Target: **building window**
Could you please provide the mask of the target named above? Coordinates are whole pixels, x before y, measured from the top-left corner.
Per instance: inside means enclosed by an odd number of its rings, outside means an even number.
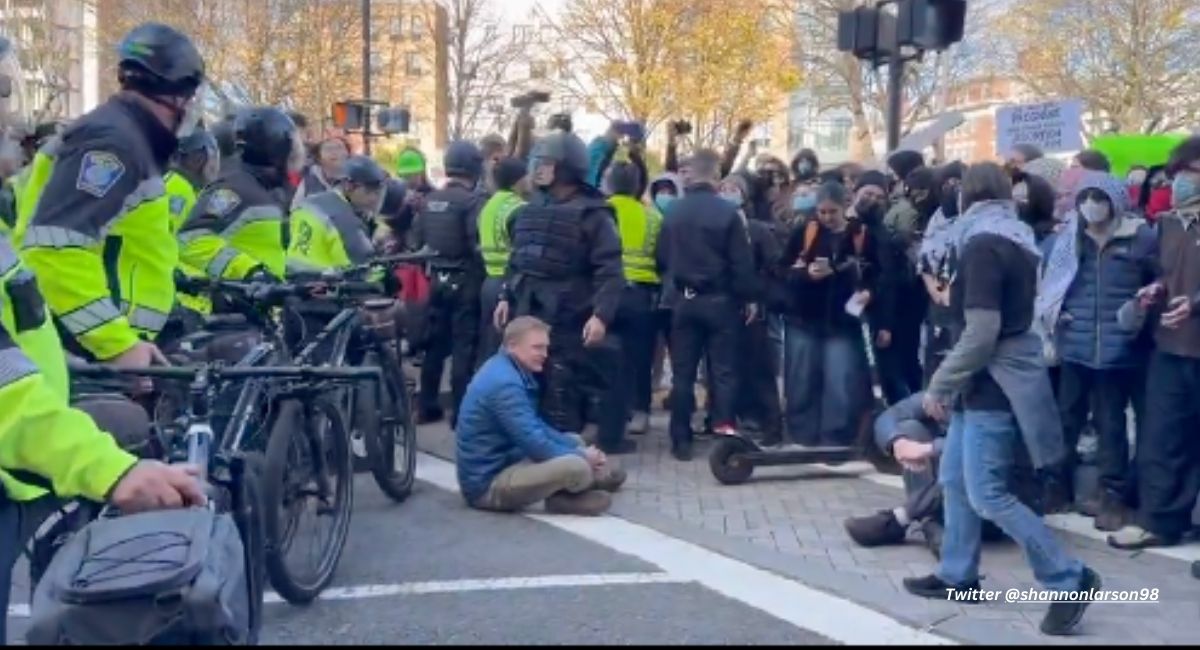
[[[379,74],[383,68],[383,60],[382,55],[378,52],[371,52],[369,61],[370,69],[373,74]]]
[[[424,18],[420,13],[415,13],[410,16],[410,35],[414,40],[422,38],[425,32],[424,25]]]
[[[416,52],[408,52],[405,57],[405,68],[407,76],[418,76],[422,74],[421,55]]]
[[[390,33],[393,38],[403,38],[404,34],[404,21],[403,16],[395,16],[390,22]]]
[[[513,37],[516,42],[520,44],[528,43],[532,39],[533,31],[532,26],[528,25],[513,25]]]

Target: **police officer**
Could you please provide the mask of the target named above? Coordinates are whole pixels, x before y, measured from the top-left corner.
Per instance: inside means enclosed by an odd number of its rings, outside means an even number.
[[[20,550],[54,505],[55,499],[45,490],[50,487],[58,497],[83,497],[97,502],[109,500],[125,512],[202,503],[204,499],[196,481],[185,469],[153,463],[139,463],[134,455],[122,449],[121,441],[102,431],[87,413],[68,407],[68,382],[65,355],[32,273],[22,265],[9,241],[0,235],[0,403],[5,405],[0,411],[0,612],[7,612],[12,570]],[[6,641],[6,616],[0,618],[0,646]],[[137,405],[127,403],[126,408],[141,410]]]
[[[353,156],[345,161],[340,172],[336,189],[311,196],[303,200],[291,215],[290,225],[292,234],[287,263],[289,272],[318,272],[365,264],[375,257],[375,247],[372,241],[375,214],[381,204],[388,176],[379,164],[365,156]]]
[[[479,358],[476,365],[480,366],[496,353],[500,345],[500,332],[490,324],[504,283],[504,278],[510,255],[510,240],[507,228],[509,219],[515,210],[526,203],[523,197],[527,176],[527,167],[523,161],[515,158],[503,158],[492,169],[491,182],[496,188],[496,192],[483,207],[479,219],[479,244],[487,276],[481,289],[481,318]]]
[[[152,342],[165,325],[175,300],[174,271],[179,261],[162,174],[181,137],[191,136],[200,118],[194,97],[204,78],[204,61],[188,37],[165,25],[150,23],[133,29],[120,44],[118,68],[121,92],[70,126],[54,151],[44,150],[35,157],[29,183],[20,201],[17,233],[25,260],[38,277],[50,309],[66,336],[65,343],[75,354],[125,367],[139,368],[164,359]]]
[[[674,308],[671,344],[673,380],[670,429],[673,456],[685,463],[692,458],[693,435],[691,423],[695,400],[694,389],[699,363],[707,355],[715,395],[711,397],[713,429],[718,433],[729,432],[734,427],[737,384],[735,355],[744,304],[754,293],[754,266],[747,232],[739,211],[741,198],[726,200],[717,194],[720,172],[720,157],[714,152],[702,149],[682,167],[688,182],[685,196],[673,203],[665,218],[657,252],[659,270],[669,274],[680,294]]]
[[[172,162],[171,169],[163,178],[165,189],[167,194],[172,223],[172,232],[177,232],[182,226],[195,204],[198,192],[217,179],[220,169],[220,156],[217,141],[211,132],[201,129],[188,137],[179,139],[179,145]]]
[[[645,206],[638,200],[641,171],[629,162],[617,162],[610,168],[608,181],[613,194],[609,201],[616,213],[623,252],[623,264],[626,282],[615,328],[620,337],[628,382],[627,403],[632,415],[628,432],[639,435],[647,432],[652,391],[651,378],[656,335],[654,314],[662,284],[656,266],[655,253],[663,218],[654,208]]]
[[[550,357],[544,374],[543,409],[547,421],[561,431],[581,432],[589,406],[599,430],[598,446],[613,448],[623,437],[625,426],[622,404],[605,403],[613,377],[599,376],[585,352],[603,344],[617,313],[624,284],[620,244],[612,208],[597,190],[586,183],[589,164],[586,146],[576,135],[559,131],[543,137],[532,150],[532,182],[540,192],[540,199],[514,210],[507,227],[513,244],[504,289],[493,322],[500,329],[511,316],[535,316],[552,325]]]
[[[285,275],[286,255],[283,240],[284,209],[277,191],[287,184],[289,172],[297,172],[304,163],[304,153],[298,130],[285,112],[271,107],[258,107],[241,111],[235,125],[237,157],[212,185],[203,191],[179,234],[182,261],[213,279],[243,280],[256,274],[281,278]]]
[[[428,247],[439,254],[429,265],[431,291],[428,316],[432,325],[420,377],[420,418],[424,423],[439,420],[442,416],[438,400],[446,356],[452,357],[451,382],[453,409],[456,413],[474,369],[479,333],[481,288],[484,276],[483,262],[479,250],[478,222],[483,198],[475,189],[483,171],[483,155],[475,144],[463,140],[449,144],[443,161],[448,181],[444,188],[429,193],[413,227],[413,243],[418,248]]]

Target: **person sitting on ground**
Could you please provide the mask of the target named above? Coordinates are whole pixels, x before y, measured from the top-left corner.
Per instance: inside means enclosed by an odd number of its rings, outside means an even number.
[[[503,349],[484,364],[470,384],[463,399],[456,428],[458,481],[465,501],[475,509],[500,512],[516,512],[545,500],[548,513],[599,516],[609,509],[612,501],[609,493],[616,492],[625,481],[625,473],[613,465],[602,451],[585,445],[579,436],[555,430],[538,415],[538,384],[534,376],[542,371],[548,355],[550,326],[537,319],[524,316],[511,322],[505,330]]]
[[[887,456],[896,460],[904,469],[905,505],[866,516],[848,518],[843,525],[854,543],[867,548],[904,544],[909,530],[919,529],[926,547],[936,558],[940,558],[943,533],[942,489],[938,482],[938,464],[946,439],[947,427],[925,414],[923,406],[924,393],[918,393],[888,408],[875,421],[875,444]],[[1007,481],[1020,501],[1040,513],[1037,500],[1040,495],[1037,483],[1032,480],[1032,471],[1027,454],[1022,454]],[[987,542],[999,542],[1005,535],[993,522],[985,521],[982,527],[982,539]]]

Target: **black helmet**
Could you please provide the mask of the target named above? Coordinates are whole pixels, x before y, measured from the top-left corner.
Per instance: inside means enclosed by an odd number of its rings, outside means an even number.
[[[444,158],[445,172],[447,176],[462,177],[472,179],[478,179],[483,174],[483,156],[478,146],[471,142],[459,140],[452,143],[448,146]]]
[[[349,157],[342,166],[341,180],[365,186],[380,186],[388,179],[388,175],[379,164],[370,157],[359,155]]]
[[[182,138],[179,141],[177,152],[180,156],[185,156],[191,154],[204,152],[210,155],[215,156],[219,154],[219,145],[215,136],[210,131],[203,129],[198,129],[188,137]]]
[[[154,95],[179,96],[192,96],[205,79],[205,64],[198,50],[188,37],[171,27],[158,23],[146,23],[134,28],[123,38],[118,50],[118,62],[119,78],[122,87]]]
[[[586,146],[578,136],[565,132],[554,132],[539,139],[532,150],[531,159],[535,162],[548,161],[556,164],[556,179],[561,179],[586,185],[590,169],[589,155]]]
[[[397,179],[387,179],[383,202],[380,211],[380,215],[384,217],[394,217],[399,216],[404,207],[404,200],[407,193],[407,187],[405,183]]]
[[[235,133],[236,125],[236,118],[232,115],[216,123],[212,128],[211,132],[217,142],[219,151],[222,158],[230,157],[236,154],[236,137]]]
[[[236,146],[242,161],[249,165],[284,170],[292,153],[297,131],[296,126],[284,111],[273,107],[255,107],[241,111],[237,116],[234,129]]]

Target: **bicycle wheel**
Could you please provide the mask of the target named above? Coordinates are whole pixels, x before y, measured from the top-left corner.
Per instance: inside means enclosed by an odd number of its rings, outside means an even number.
[[[311,405],[290,399],[281,404],[268,443],[263,494],[266,540],[265,563],[272,586],[287,602],[306,605],[316,599],[332,580],[347,539],[353,503],[353,476],[346,428],[340,409],[326,398],[317,398]],[[302,530],[301,517],[308,506],[314,506],[317,523],[326,523],[328,530],[325,534],[314,531],[307,543],[309,567],[301,567],[291,560]]]
[[[382,362],[380,350],[370,350],[365,354],[361,365],[365,367],[375,366],[383,369],[384,384],[378,392],[369,383],[358,386],[356,418],[367,435],[372,477],[386,496],[401,504],[411,495],[415,483],[416,447],[416,427],[411,406],[411,395],[404,377],[396,361],[389,367]]]

